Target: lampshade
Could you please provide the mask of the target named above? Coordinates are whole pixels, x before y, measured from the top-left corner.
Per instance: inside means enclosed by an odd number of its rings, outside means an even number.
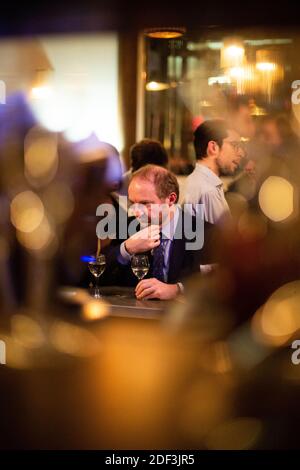
[[[144,30],[145,35],[152,38],[165,39],[172,39],[180,37],[184,35],[186,31],[186,28],[182,27],[161,27],[157,28],[149,28]]]
[[[280,61],[280,56],[279,51],[275,50],[267,49],[261,49],[256,51],[256,67],[261,70],[274,70],[278,65]]]
[[[240,67],[244,64],[244,55],[245,51],[242,39],[237,37],[229,37],[224,39],[223,46],[221,50],[221,68],[225,68]]]

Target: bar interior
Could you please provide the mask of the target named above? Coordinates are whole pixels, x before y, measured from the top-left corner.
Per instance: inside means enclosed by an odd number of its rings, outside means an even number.
[[[114,2],[90,3],[84,8],[77,5],[25,7],[19,20],[7,10],[0,33],[0,381],[1,449],[166,449],[247,450],[299,448],[300,336],[300,229],[299,208],[300,172],[300,33],[294,8],[254,4],[248,12],[233,7],[185,4],[173,9],[153,3],[141,8]]]

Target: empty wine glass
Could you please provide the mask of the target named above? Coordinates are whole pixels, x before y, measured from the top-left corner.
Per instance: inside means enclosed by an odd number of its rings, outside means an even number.
[[[101,296],[98,284],[100,276],[102,275],[105,269],[106,263],[105,256],[101,254],[94,259],[88,262],[88,266],[91,273],[95,278],[95,282],[94,297],[98,299],[99,298],[101,298]]]
[[[137,254],[132,257],[131,262],[131,267],[133,272],[138,279],[141,280],[147,275],[150,266],[148,256],[146,255],[141,254]]]

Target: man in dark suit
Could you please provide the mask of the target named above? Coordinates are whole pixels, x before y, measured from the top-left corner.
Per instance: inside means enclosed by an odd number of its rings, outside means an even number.
[[[114,284],[132,286],[136,286],[135,291],[137,299],[171,299],[184,290],[182,282],[189,274],[200,271],[200,265],[213,262],[208,257],[208,241],[211,237],[205,237],[210,231],[209,224],[204,224],[204,220],[182,211],[176,203],[179,196],[179,187],[175,176],[164,168],[153,165],[147,165],[134,173],[129,186],[129,199],[133,205],[131,208],[137,220],[128,219],[129,224],[127,230],[129,237],[122,242],[119,238],[114,241],[105,253],[107,262],[106,273]],[[131,260],[132,256],[146,252],[150,260],[150,268],[147,278],[138,282],[131,270]],[[136,229],[138,220],[140,229],[131,235],[132,223]]]

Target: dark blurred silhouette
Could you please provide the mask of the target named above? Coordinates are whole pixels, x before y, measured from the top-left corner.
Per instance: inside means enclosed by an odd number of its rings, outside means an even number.
[[[164,147],[159,141],[152,139],[145,138],[138,142],[133,145],[130,149],[130,167],[128,171],[123,175],[123,182],[121,187],[118,192],[122,195],[128,195],[128,187],[131,177],[132,173],[136,171],[142,167],[148,164],[152,164],[160,166],[167,168],[168,164],[168,155]]]
[[[88,273],[87,264],[81,260],[85,257],[96,255],[98,240],[95,228],[100,219],[96,215],[97,207],[101,204],[111,204],[117,206],[117,202],[112,193],[120,187],[122,176],[122,167],[119,155],[116,149],[109,144],[100,142],[94,137],[81,142],[75,145],[66,145],[65,152],[76,162],[73,172],[73,177],[70,185],[74,196],[74,211],[66,226],[64,236],[60,248],[59,267],[58,271],[59,277],[58,284],[71,285],[81,285],[88,288]],[[101,249],[110,244],[110,239],[101,240]]]
[[[300,138],[292,128],[290,121],[286,115],[269,115],[271,116],[266,116],[262,119],[259,132],[259,138],[272,157],[277,158],[288,165],[293,167],[291,171],[299,165],[300,157]]]
[[[246,96],[229,96],[227,99],[227,119],[231,126],[239,133],[242,138],[251,139],[254,137],[256,129],[253,117],[251,113],[251,107],[249,98]]]

